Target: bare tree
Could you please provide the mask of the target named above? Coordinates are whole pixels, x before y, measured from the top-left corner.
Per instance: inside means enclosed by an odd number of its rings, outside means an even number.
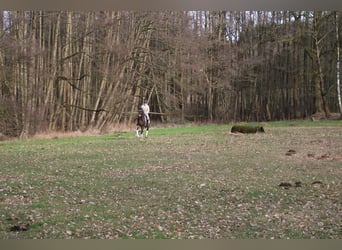
[[[336,84],[337,92],[338,104],[340,115],[341,120],[342,118],[342,104],[341,95],[340,76],[340,49],[339,30],[339,12],[337,11],[335,11],[335,23],[336,41],[336,64]]]

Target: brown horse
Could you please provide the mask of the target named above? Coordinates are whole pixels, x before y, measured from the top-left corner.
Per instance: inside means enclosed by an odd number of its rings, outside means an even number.
[[[138,115],[136,119],[137,121],[136,135],[138,138],[143,137],[143,132],[146,127],[145,137],[148,137],[150,122],[148,122],[144,113],[142,109],[139,109],[138,111]],[[140,131],[139,129],[140,127]]]

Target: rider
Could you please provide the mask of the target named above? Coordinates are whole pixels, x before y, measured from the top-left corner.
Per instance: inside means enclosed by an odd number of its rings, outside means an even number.
[[[150,108],[148,104],[148,102],[145,98],[143,101],[143,105],[142,103],[141,108],[142,109],[145,115],[147,122],[148,125],[150,122],[149,114],[150,110]]]

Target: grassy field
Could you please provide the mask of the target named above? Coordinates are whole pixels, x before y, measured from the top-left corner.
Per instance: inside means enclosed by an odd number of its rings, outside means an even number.
[[[214,125],[151,129],[149,139],[136,139],[133,131],[86,137],[0,142],[0,238],[43,238],[48,239],[71,238],[109,239],[116,238],[134,238],[155,239],[165,238],[188,239],[282,238],[301,239],[311,238],[320,239],[342,239],[342,201],[341,197],[342,183],[342,122],[299,122],[263,123],[266,134],[230,135],[231,125]]]

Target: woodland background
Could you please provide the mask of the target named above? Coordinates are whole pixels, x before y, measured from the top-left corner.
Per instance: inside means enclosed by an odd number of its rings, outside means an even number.
[[[95,129],[102,130],[120,123],[130,124],[134,121],[138,107],[144,98],[148,99],[152,111],[151,120],[163,122],[187,121],[204,122],[260,121],[295,119],[306,119],[312,117],[329,118],[335,113],[341,114],[341,105],[339,79],[339,54],[342,19],[338,11],[163,11],[156,12],[112,11],[81,12],[72,11],[1,11],[0,16],[0,95],[0,132],[7,136],[31,135],[46,131],[69,131]]]

